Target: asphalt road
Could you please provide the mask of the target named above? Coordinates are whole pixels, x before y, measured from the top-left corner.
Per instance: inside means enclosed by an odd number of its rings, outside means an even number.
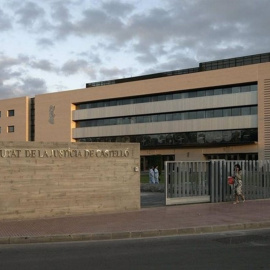
[[[164,269],[197,270],[266,270],[270,269],[270,229],[267,230],[247,231],[213,234],[208,234],[192,236],[185,236],[143,239],[139,240],[129,240],[86,242],[75,242],[65,243],[43,244],[11,245],[0,245],[0,269],[7,270],[30,270],[34,269],[43,270],[48,269],[52,270],[89,269],[146,270],[152,269],[159,270]]]

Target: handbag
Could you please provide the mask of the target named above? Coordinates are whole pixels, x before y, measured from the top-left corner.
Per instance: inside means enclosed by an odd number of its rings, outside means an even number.
[[[235,181],[234,177],[230,176],[229,176],[227,180],[228,184],[229,185],[233,185]]]

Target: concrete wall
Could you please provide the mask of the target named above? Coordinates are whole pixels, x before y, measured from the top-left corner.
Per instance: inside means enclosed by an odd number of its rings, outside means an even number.
[[[108,212],[117,212],[129,210],[135,210],[140,208],[140,151],[139,144],[101,143],[54,143],[20,142],[0,142],[0,168],[1,172],[0,183],[0,220],[11,219],[21,219],[51,217]]]

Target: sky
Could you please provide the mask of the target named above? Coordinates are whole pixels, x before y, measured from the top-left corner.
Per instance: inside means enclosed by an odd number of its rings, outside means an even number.
[[[270,0],[264,0],[44,0],[40,1],[30,0],[0,0],[0,99],[4,99],[27,96],[32,97],[41,94],[85,88],[86,83],[115,79],[127,78],[141,75],[195,67],[203,62],[255,54],[270,52]]]

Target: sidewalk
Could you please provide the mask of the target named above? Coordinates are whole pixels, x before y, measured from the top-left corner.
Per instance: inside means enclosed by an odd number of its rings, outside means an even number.
[[[160,206],[148,208],[143,208],[137,211],[129,212],[69,217],[34,220],[14,221],[0,221],[0,244],[35,243],[65,241],[98,240],[137,238],[189,234],[195,234],[236,230],[263,228],[270,228],[270,199],[258,200],[248,201],[234,205],[230,202],[222,203],[211,203],[187,205],[169,206]]]

